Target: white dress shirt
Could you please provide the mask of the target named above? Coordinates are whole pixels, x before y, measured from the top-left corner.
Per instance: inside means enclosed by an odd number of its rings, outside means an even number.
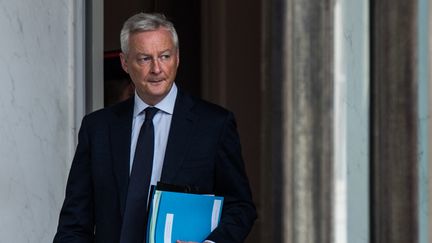
[[[177,86],[174,84],[166,97],[154,106],[159,109],[153,119],[155,139],[154,148],[154,152],[152,174],[150,185],[156,185],[161,176],[163,164],[167,143],[174,107],[177,94]],[[133,166],[133,162],[138,136],[142,125],[145,119],[145,112],[143,110],[150,106],[144,102],[135,91],[135,96],[132,126],[132,130],[130,154],[130,169],[129,173],[131,173]]]

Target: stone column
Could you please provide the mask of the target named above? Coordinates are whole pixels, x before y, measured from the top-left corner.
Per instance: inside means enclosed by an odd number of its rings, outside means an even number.
[[[284,197],[286,207],[284,213],[291,218],[290,229],[285,230],[292,233],[284,235],[285,242],[302,243],[332,242],[331,228],[332,224],[331,212],[333,176],[332,155],[333,145],[332,141],[333,113],[333,29],[332,25],[333,15],[333,6],[331,0],[319,1],[310,0],[306,1],[288,0],[285,33],[285,70],[283,90],[283,103],[285,112],[283,117],[285,136],[283,140],[284,146],[284,177],[286,181]]]
[[[418,162],[417,151],[417,92],[416,35],[417,1],[393,0],[379,0],[371,2],[371,36],[372,58],[371,69],[372,77],[371,126],[372,130],[371,163],[371,190],[372,200],[371,205],[372,215],[371,230],[372,234],[371,238],[372,242],[387,243],[418,242],[417,197],[418,176],[417,169]]]
[[[333,148],[333,46],[333,4],[331,0],[316,1],[312,0],[276,0],[265,4],[268,13],[272,9],[272,14],[265,15],[265,31],[264,46],[267,63],[264,67],[264,104],[271,109],[263,129],[268,141],[263,153],[271,159],[271,163],[264,168],[272,172],[270,189],[275,193],[268,212],[273,215],[272,223],[275,228],[271,239],[275,242],[307,243],[332,242],[332,220]]]

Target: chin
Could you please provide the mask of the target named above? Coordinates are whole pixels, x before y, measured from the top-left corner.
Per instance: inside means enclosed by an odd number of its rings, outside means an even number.
[[[163,89],[165,90],[161,90],[155,91],[155,90],[148,92],[148,96],[153,98],[153,99],[161,101],[160,100],[162,99],[169,93],[169,89]]]

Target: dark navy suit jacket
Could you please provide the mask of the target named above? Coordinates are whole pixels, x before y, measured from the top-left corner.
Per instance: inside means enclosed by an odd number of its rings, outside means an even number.
[[[179,90],[176,100],[163,166],[161,181],[172,184],[193,186],[225,197],[220,225],[207,238],[217,243],[234,242],[243,242],[250,230],[256,217],[256,211],[254,207],[241,153],[240,143],[233,114],[220,107],[184,94]],[[84,117],[80,130],[78,143],[67,183],[65,200],[60,215],[58,229],[54,239],[55,243],[82,243],[86,242],[109,243],[119,242],[123,214],[125,205],[129,176],[129,164],[132,120],[134,101],[130,99],[116,105],[92,113]]]

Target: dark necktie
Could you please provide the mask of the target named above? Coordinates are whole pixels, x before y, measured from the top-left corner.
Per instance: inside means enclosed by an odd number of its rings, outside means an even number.
[[[149,107],[145,109],[145,120],[140,130],[136,146],[132,169],[129,181],[124,217],[120,239],[120,243],[143,243],[146,235],[146,216],[148,195],[152,171],[154,148],[154,135],[153,116],[157,113],[158,109],[154,107]]]

